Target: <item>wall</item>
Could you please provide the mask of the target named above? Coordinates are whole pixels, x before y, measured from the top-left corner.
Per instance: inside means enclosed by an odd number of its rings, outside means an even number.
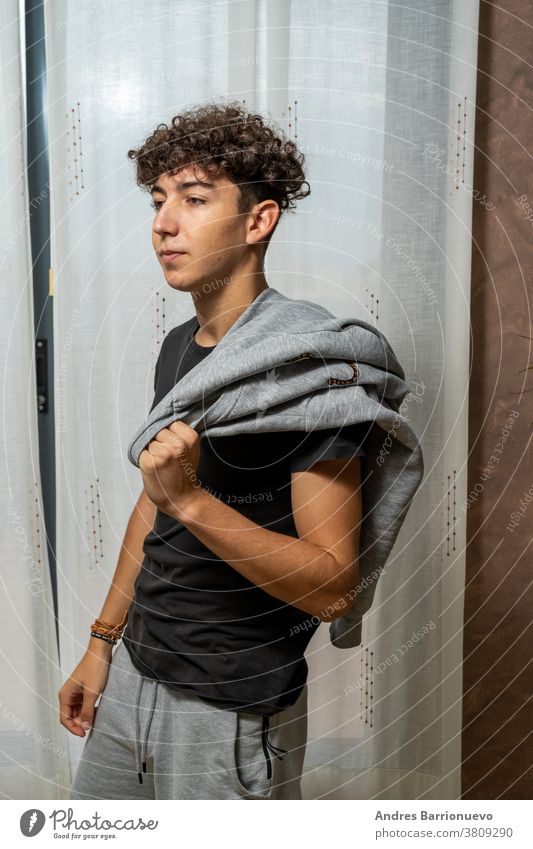
[[[533,478],[531,454],[533,383],[532,353],[531,282],[533,231],[533,111],[533,5],[514,0],[507,0],[505,11],[482,0],[480,12],[474,188],[471,355],[471,384],[469,402],[469,466],[468,536],[464,640],[463,799],[523,799],[532,797],[531,701],[533,670],[531,662],[533,593],[531,582],[533,507]]]

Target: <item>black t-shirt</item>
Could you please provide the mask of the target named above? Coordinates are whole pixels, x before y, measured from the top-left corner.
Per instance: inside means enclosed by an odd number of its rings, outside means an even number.
[[[123,639],[134,665],[147,677],[154,678],[177,690],[192,692],[224,709],[240,709],[267,716],[296,702],[306,681],[308,671],[304,652],[319,623],[316,617],[269,594],[218,557],[178,521],[158,510],[153,530],[145,538],[143,548],[145,556],[138,577]],[[197,475],[202,487],[264,528],[294,537],[298,536],[291,509],[291,472],[309,468],[317,461],[339,457],[364,456],[363,442],[365,429],[362,425],[350,425],[339,429],[272,432],[216,437],[202,434]],[[199,346],[194,338],[199,326],[195,316],[166,335],[156,364],[152,410],[186,373],[217,347]]]

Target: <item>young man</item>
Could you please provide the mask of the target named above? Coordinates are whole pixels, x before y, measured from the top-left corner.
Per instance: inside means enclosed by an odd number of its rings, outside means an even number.
[[[307,666],[303,653],[320,621],[332,621],[333,603],[343,598],[342,613],[351,606],[350,590],[357,584],[362,438],[357,424],[332,430],[263,433],[211,438],[178,421],[160,431],[140,456],[143,490],[130,518],[113,581],[85,655],[59,693],[61,723],[78,737],[90,730],[69,798],[234,799],[298,799],[307,735]],[[191,368],[207,356],[216,357],[216,344],[266,286],[264,256],[281,213],[310,192],[304,188],[303,156],[295,146],[238,103],[202,106],[174,118],[170,127],[161,124],[139,149],[128,153],[136,162],[138,184],[151,191],[154,212],[152,243],[170,288],[192,295],[196,316],[167,333],[156,365],[153,408]],[[127,618],[127,627],[114,655],[112,626]]]

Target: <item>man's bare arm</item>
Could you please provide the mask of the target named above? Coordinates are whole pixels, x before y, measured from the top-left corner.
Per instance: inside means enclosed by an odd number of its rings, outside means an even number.
[[[143,489],[134,507],[128,523],[119,555],[116,569],[107,595],[98,618],[110,624],[116,624],[122,621],[124,614],[129,608],[134,595],[134,584],[140,570],[144,556],[142,548],[145,536],[153,529],[157,509]],[[93,636],[88,643],[91,650],[111,645]]]
[[[87,729],[93,725],[96,708],[96,703],[106,684],[113,651],[112,644],[95,637],[89,637],[87,650],[78,665],[59,691],[60,713],[60,722],[71,733],[77,736],[85,736]],[[156,508],[143,489],[129,520],[111,585],[99,616],[103,621],[113,624],[120,623],[133,598],[135,581],[141,567],[143,558],[143,544],[146,534],[153,528],[156,512]]]
[[[359,456],[349,459],[336,459],[321,461],[308,470],[292,474],[291,483],[292,510],[299,538],[269,530],[259,525],[203,489],[192,490],[187,499],[181,499],[172,514],[213,552],[253,583],[277,598],[318,617],[322,621],[331,621],[347,612],[353,604],[353,591],[358,579],[359,542],[362,508],[361,485],[361,462]]]

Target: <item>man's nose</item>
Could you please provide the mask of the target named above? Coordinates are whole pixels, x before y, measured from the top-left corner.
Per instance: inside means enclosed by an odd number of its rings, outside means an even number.
[[[179,225],[178,204],[176,203],[167,202],[160,208],[155,217],[153,223],[153,230],[159,235],[166,233],[176,234],[179,230]]]

